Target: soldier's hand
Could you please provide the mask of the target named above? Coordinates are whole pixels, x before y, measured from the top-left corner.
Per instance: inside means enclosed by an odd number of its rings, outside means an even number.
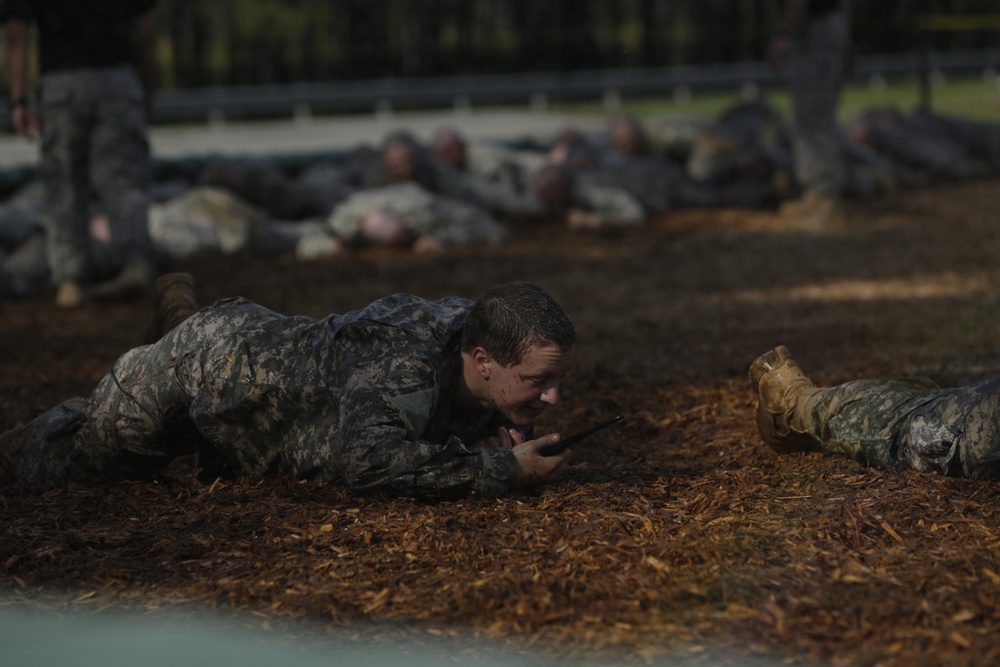
[[[12,108],[12,126],[20,137],[31,140],[37,137],[40,131],[40,125],[37,117],[32,109],[28,106],[24,104],[20,104]]]
[[[417,238],[413,244],[413,251],[418,254],[431,254],[440,252],[444,250],[444,244],[439,238],[424,235]]]
[[[596,213],[580,209],[571,209],[567,214],[567,224],[572,229],[595,229],[601,226],[600,219]]]
[[[541,485],[551,480],[559,469],[571,456],[571,452],[568,450],[559,455],[546,457],[540,455],[539,449],[559,441],[559,434],[551,434],[517,444],[513,448],[516,461],[516,470],[510,481],[510,486],[514,488],[529,488]]]

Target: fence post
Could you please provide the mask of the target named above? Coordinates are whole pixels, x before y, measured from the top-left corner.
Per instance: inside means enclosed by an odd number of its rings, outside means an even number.
[[[928,43],[927,30],[920,30],[918,40],[918,64],[917,68],[919,87],[919,100],[918,105],[920,110],[927,112],[931,110],[930,51]]]

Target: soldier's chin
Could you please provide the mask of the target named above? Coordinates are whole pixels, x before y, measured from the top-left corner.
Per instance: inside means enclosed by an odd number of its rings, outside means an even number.
[[[513,411],[506,415],[515,425],[522,426],[532,426],[544,412],[546,408],[537,408],[524,407]]]

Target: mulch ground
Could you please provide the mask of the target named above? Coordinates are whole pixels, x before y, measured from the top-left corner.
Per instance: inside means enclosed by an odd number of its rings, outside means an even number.
[[[473,297],[491,283],[519,279],[537,281],[554,294],[576,321],[582,340],[562,404],[544,416],[540,432],[574,430],[621,411],[627,419],[580,446],[555,483],[529,495],[435,503],[349,495],[339,488],[281,479],[199,482],[181,460],[156,481],[0,496],[0,608],[47,616],[209,618],[265,638],[293,637],[370,652],[371,641],[439,648],[441,639],[465,642],[443,654],[452,663],[494,648],[525,660],[646,664],[680,660],[687,664],[994,665],[1000,657],[1000,486],[994,483],[936,477],[905,470],[872,470],[852,461],[811,454],[775,455],[755,435],[746,370],[751,359],[780,342],[789,346],[802,367],[822,385],[875,375],[924,375],[949,386],[1000,373],[1000,338],[996,334],[1000,280],[1000,181],[944,185],[853,204],[843,226],[825,231],[799,230],[770,211],[679,211],[640,229],[576,234],[555,226],[515,227],[506,246],[425,257],[378,251],[313,263],[243,256],[198,258],[176,268],[194,273],[202,302],[239,294],[291,315],[348,311],[392,291]],[[116,357],[138,341],[149,319],[148,302],[59,311],[45,291],[27,300],[3,304],[0,316],[0,430],[19,425],[63,398],[88,392]]]

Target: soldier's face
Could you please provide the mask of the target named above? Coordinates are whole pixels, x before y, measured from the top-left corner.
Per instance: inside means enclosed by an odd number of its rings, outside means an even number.
[[[384,157],[386,170],[397,178],[404,181],[413,180],[416,173],[416,157],[412,150],[405,146],[393,146],[387,149]]]
[[[518,426],[532,425],[544,411],[558,403],[561,382],[572,367],[574,358],[574,349],[564,352],[555,346],[533,347],[526,353],[520,363],[507,367],[492,363],[487,385],[491,400],[496,409]]]

